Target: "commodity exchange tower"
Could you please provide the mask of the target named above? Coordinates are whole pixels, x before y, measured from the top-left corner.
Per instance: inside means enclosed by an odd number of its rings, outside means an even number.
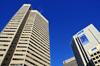
[[[48,21],[49,20],[45,20],[47,19],[41,15],[37,10],[31,10],[31,5],[29,4],[24,4],[18,11],[11,19],[7,25],[5,27],[0,34],[0,66],[50,66],[50,53],[49,38]]]

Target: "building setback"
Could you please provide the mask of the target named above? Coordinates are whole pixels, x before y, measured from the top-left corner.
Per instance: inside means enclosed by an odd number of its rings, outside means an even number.
[[[52,65],[50,63],[50,50],[49,39],[49,35],[48,20],[44,17],[36,10],[31,10],[31,5],[29,4],[24,4],[11,19],[5,27],[0,34],[0,66],[48,66]]]
[[[100,44],[100,34],[98,30],[91,24],[85,28],[77,33],[77,34],[74,35],[71,43],[72,48],[77,62],[78,66],[94,66],[94,62],[92,61],[93,57],[92,59],[90,55],[91,55],[90,49],[91,50],[96,48],[94,47]]]
[[[67,60],[63,61],[63,66],[78,66],[76,62],[76,61],[75,57],[73,57]]]

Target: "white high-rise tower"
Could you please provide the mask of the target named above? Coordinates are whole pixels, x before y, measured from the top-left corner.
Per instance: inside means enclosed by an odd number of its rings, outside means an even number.
[[[49,35],[48,20],[44,17],[36,10],[31,10],[31,5],[29,4],[24,4],[18,11],[11,19],[5,27],[0,34],[0,66],[50,66],[50,50],[49,39]]]
[[[100,34],[98,30],[91,24],[90,25],[83,29],[73,36],[73,38],[71,44],[75,57],[77,62],[78,66],[99,66],[100,65],[99,62],[96,61],[100,60],[99,53],[98,51],[99,50],[100,50],[100,49],[99,49],[97,50],[97,45],[99,47],[100,43]],[[96,56],[98,56],[96,60],[92,61],[94,60],[91,59],[96,58]],[[96,55],[92,54],[95,53],[96,53]],[[95,52],[93,51],[96,50]]]

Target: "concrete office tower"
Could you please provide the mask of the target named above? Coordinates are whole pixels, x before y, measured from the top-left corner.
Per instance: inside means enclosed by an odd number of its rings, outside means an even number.
[[[75,57],[73,57],[67,60],[63,61],[63,66],[78,66],[76,62],[76,61]]]
[[[77,34],[74,35],[71,43],[72,48],[77,62],[78,66],[94,66],[93,62],[89,53],[88,54],[88,50],[89,50],[94,47],[100,44],[100,34],[98,30],[91,24],[85,28],[77,33]]]
[[[31,10],[31,5],[29,4],[24,4],[12,18],[2,31],[0,35],[0,66],[50,66],[50,51],[49,40],[49,36],[48,21],[36,10]]]

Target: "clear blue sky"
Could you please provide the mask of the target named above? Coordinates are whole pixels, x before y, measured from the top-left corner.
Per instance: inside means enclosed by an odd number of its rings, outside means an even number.
[[[51,66],[63,66],[63,61],[68,59],[74,56],[70,45],[71,41],[73,35],[77,33],[79,31],[87,26],[92,23],[100,32],[100,0],[0,0],[0,31],[1,31],[12,17],[18,10],[23,4],[30,4],[32,5],[32,9],[37,10],[41,12],[43,16],[47,18],[49,22],[50,41],[50,48],[51,62]]]

